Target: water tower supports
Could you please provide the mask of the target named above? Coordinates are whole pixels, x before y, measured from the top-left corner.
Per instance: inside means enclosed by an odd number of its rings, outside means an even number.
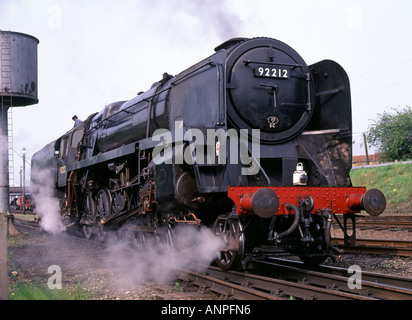
[[[7,118],[8,107],[1,106],[0,125],[0,300],[6,300],[8,293],[8,279],[7,248],[7,237],[8,229],[7,216],[10,210],[9,205],[9,179],[8,156],[8,151]]]
[[[0,117],[0,212],[6,214],[10,212],[9,201],[9,182],[8,143],[8,107],[2,107]]]

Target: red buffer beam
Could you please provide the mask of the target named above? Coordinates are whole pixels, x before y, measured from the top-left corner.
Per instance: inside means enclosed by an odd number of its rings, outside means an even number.
[[[232,186],[228,188],[228,195],[233,201],[236,207],[236,211],[237,215],[243,215],[256,214],[263,218],[268,218],[276,214],[280,215],[289,213],[284,204],[291,204],[299,206],[299,200],[310,199],[313,201],[313,208],[312,213],[315,214],[327,209],[331,210],[333,214],[358,213],[362,210],[366,210],[371,215],[376,216],[381,214],[384,210],[386,206],[386,201],[382,192],[376,189],[371,189],[367,191],[365,187],[341,187],[343,188],[331,187],[264,187]]]

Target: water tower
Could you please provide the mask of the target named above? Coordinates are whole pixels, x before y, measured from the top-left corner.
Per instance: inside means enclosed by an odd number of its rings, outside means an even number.
[[[37,38],[26,34],[9,31],[0,31],[0,212],[9,212],[9,175],[8,134],[8,110],[12,107],[22,107],[38,103],[38,87],[37,64],[37,48],[39,41]]]
[[[37,56],[37,46],[39,42],[36,38],[26,34],[0,30],[0,300],[7,299],[8,288],[7,247],[7,224],[5,216],[9,213],[9,184],[8,139],[8,110],[13,107],[20,107],[38,103]]]

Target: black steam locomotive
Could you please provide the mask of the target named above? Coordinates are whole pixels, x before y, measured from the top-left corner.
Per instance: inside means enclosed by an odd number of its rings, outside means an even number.
[[[54,168],[50,174],[56,194],[61,200],[61,215],[66,224],[80,224],[86,237],[96,236],[103,241],[109,229],[121,229],[123,236],[129,238],[139,247],[149,240],[173,245],[173,229],[179,225],[209,225],[226,245],[216,255],[216,264],[225,269],[234,268],[255,255],[269,255],[285,249],[296,254],[306,263],[321,263],[327,256],[341,252],[331,242],[331,223],[336,214],[343,214],[342,228],[347,244],[355,244],[355,213],[365,210],[372,215],[382,214],[386,204],[384,195],[379,190],[352,186],[349,174],[352,163],[351,95],[348,76],[338,63],[327,60],[308,66],[296,51],[278,40],[267,38],[234,38],[218,46],[214,54],[176,76],[166,74],[147,91],[130,100],[112,103],[36,153],[32,159],[32,181],[36,186],[36,173],[47,168]]]

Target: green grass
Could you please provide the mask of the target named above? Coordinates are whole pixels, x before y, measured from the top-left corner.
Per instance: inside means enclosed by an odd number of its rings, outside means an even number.
[[[400,163],[397,164],[379,167],[355,169],[351,171],[351,177],[353,186],[363,186],[369,188],[376,188],[382,191],[386,197],[387,203],[386,209],[384,213],[412,214],[412,164],[404,164]]]
[[[13,288],[9,289],[8,299],[11,300],[89,300],[92,298],[92,294],[90,292],[83,289],[78,285],[73,288],[58,290],[59,289],[52,290],[45,286],[40,286],[32,284],[29,285],[25,284],[19,284]]]

